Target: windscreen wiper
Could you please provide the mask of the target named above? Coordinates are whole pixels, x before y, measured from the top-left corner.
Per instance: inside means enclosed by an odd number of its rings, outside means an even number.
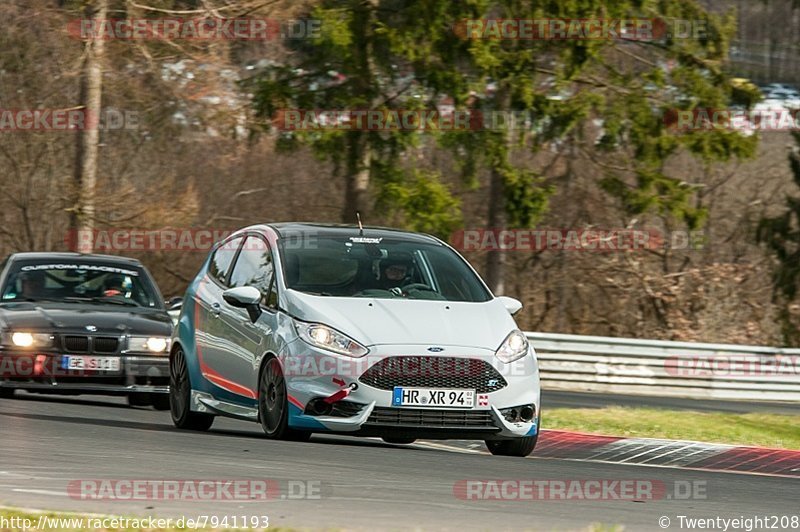
[[[131,306],[140,307],[140,305],[134,301],[125,299],[114,299],[102,297],[86,297],[68,296],[63,299],[69,301],[75,301],[96,303],[105,304],[113,304],[127,306]]]
[[[61,302],[62,300],[61,298],[47,297],[17,297],[13,299],[3,300],[2,303],[11,302],[11,303],[18,302],[30,302],[34,303],[39,302]]]

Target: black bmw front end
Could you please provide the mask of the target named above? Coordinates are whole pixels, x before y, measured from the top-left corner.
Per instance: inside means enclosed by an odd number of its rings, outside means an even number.
[[[7,258],[0,275],[0,397],[12,395],[18,389],[42,393],[126,395],[132,405],[152,405],[160,409],[168,408],[169,354],[172,323],[156,286],[147,270],[136,260],[117,257],[63,253],[20,253]]]

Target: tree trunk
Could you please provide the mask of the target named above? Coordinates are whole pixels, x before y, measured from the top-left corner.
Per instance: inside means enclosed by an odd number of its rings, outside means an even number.
[[[75,171],[76,202],[72,207],[70,219],[70,227],[75,234],[73,236],[77,251],[85,253],[93,252],[93,238],[81,238],[80,235],[90,235],[94,228],[95,212],[95,195],[99,150],[99,124],[102,100],[102,66],[104,54],[104,40],[99,38],[87,42],[82,70],[80,96],[85,115],[83,130],[78,132]],[[85,15],[95,20],[95,27],[99,27],[99,21],[107,19],[107,0],[96,0],[87,6]]]
[[[487,227],[490,231],[504,229],[507,223],[506,206],[505,184],[503,175],[494,167],[491,171],[489,198],[489,209],[487,223]],[[504,276],[505,272],[504,251],[500,250],[490,250],[487,255],[486,276],[486,281],[492,291],[496,295],[503,295],[505,290]]]
[[[367,132],[354,131],[348,133],[347,151],[345,202],[341,218],[344,223],[357,223],[356,213],[360,213],[361,219],[364,223],[368,223],[367,215],[370,207],[368,193],[370,174],[370,154],[369,145],[366,138]]]
[[[507,128],[499,132],[502,136],[502,145],[494,148],[500,152],[494,158],[490,173],[489,206],[487,225],[488,231],[506,229],[508,224],[505,179],[501,169],[507,162],[510,155],[510,132]],[[503,295],[505,291],[505,263],[504,250],[488,251],[486,269],[486,281],[489,287],[495,295]],[[510,110],[511,96],[510,88],[503,82],[498,88],[494,101],[494,111],[506,112]]]
[[[341,218],[344,223],[357,223],[357,213],[359,213],[363,223],[370,223],[366,216],[370,206],[368,195],[370,182],[370,172],[371,150],[368,137],[369,133],[365,131],[349,131],[347,135],[345,179],[345,201]],[[353,4],[351,27],[354,37],[353,59],[359,65],[358,74],[351,81],[365,100],[368,108],[372,110],[378,101],[375,93],[373,76],[375,71],[373,53],[372,30],[374,11],[377,7],[376,0],[367,0]]]

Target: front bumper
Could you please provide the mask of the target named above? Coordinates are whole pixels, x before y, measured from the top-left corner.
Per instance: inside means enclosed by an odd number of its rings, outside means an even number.
[[[103,355],[104,358],[120,358],[120,370],[114,371],[68,370],[63,368],[63,355],[52,353],[0,353],[0,387],[26,390],[47,393],[127,395],[133,393],[146,393],[165,394],[169,392],[169,361],[167,356],[129,355]]]
[[[442,353],[432,354],[417,346],[374,346],[363,361],[356,361],[313,348],[301,342],[290,344],[290,353],[282,358],[290,404],[289,424],[294,428],[316,431],[325,431],[367,436],[387,436],[398,435],[431,439],[505,439],[537,435],[540,400],[538,365],[533,351],[515,363],[505,365],[488,350],[447,346]],[[458,379],[446,371],[442,373],[434,368],[448,368],[447,359],[472,359],[488,363],[501,376],[499,388],[478,392],[480,398],[472,408],[400,407],[392,405],[393,379],[374,380],[365,378],[364,372],[385,358],[433,359],[434,372],[421,379],[419,374],[412,377],[407,373],[397,375],[397,385],[436,388],[472,388],[483,385],[480,381]],[[333,404],[333,411],[325,415],[315,415],[312,407],[314,402],[332,395],[353,384],[357,386],[343,399]],[[500,410],[530,405],[536,413],[530,421],[509,422]],[[478,378],[485,379],[482,372]]]

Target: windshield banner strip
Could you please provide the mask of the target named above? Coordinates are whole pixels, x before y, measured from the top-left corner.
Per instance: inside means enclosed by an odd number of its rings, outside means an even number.
[[[130,270],[111,266],[96,264],[38,264],[34,265],[21,266],[21,271],[54,270],[84,270],[123,274],[133,276],[139,276],[139,272],[135,270]]]

